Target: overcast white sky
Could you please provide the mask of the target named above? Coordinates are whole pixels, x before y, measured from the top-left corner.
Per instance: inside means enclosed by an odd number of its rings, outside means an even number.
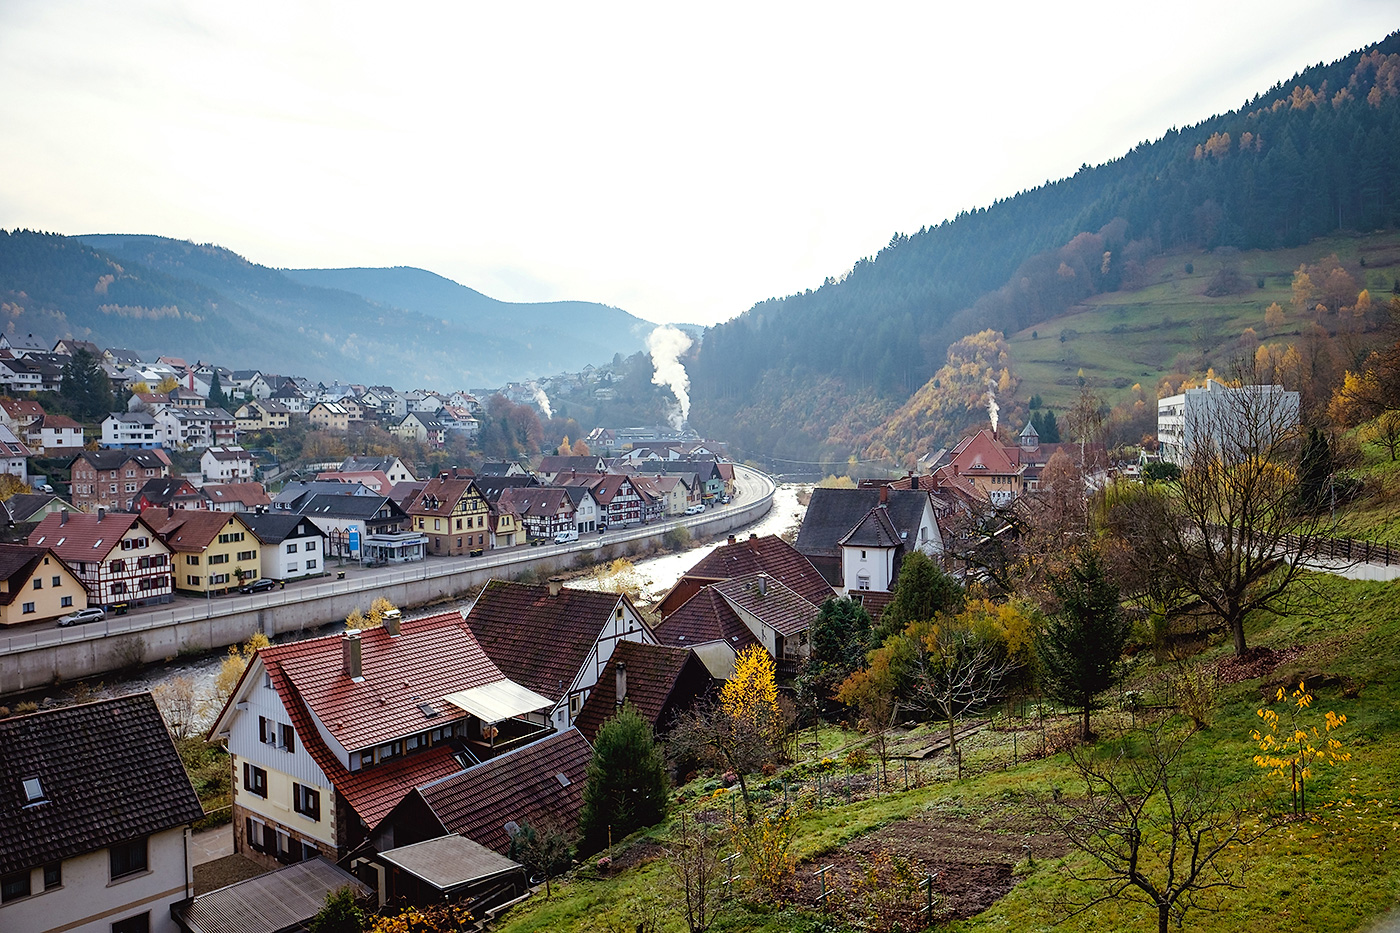
[[[278,267],[411,265],[427,268],[506,301],[580,299],[607,302],[651,320],[708,324],[734,316],[759,300],[816,286],[904,233],[1119,155],[1139,142],[1232,108],[1310,64],[1333,60],[1400,27],[1394,0],[1139,3],[697,4],[225,3],[0,0],[0,226],[78,233],[147,233],[221,244],[259,263]]]

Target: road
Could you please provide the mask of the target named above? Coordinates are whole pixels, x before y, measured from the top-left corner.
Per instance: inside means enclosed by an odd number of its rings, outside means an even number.
[[[52,622],[27,624],[8,629],[0,641],[0,655],[41,647],[148,630],[176,623],[295,603],[306,599],[359,591],[370,591],[394,584],[451,575],[469,570],[505,567],[524,559],[580,553],[641,538],[677,527],[694,527],[727,512],[744,509],[771,496],[776,487],[766,475],[736,464],[735,493],[732,502],[693,516],[679,516],[633,527],[586,535],[579,541],[567,544],[524,545],[490,551],[480,557],[431,557],[416,563],[367,568],[347,560],[342,567],[327,561],[328,576],[289,584],[286,588],[253,595],[235,594],[210,598],[191,597],[177,594],[171,604],[109,617],[99,622],[59,629]],[[346,578],[333,579],[342,570]]]

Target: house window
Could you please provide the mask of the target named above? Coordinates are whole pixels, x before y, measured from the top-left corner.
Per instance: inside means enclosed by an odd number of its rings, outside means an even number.
[[[115,573],[120,573],[125,572],[125,561],[121,559],[116,559],[111,561],[109,566],[111,571]]]
[[[43,584],[42,579],[36,577],[33,581],[32,588],[35,590],[43,590]]]
[[[278,723],[278,746],[288,752],[295,752],[295,734],[292,726],[288,724]]]
[[[113,594],[124,594],[127,590],[126,584],[123,582],[114,582],[111,590]]]
[[[57,862],[44,866],[44,886],[45,890],[49,890],[58,887],[62,885],[62,867],[61,863]]]
[[[67,608],[72,607],[73,603],[73,596],[63,596],[61,599],[61,608]]]
[[[286,553],[292,554],[297,552],[297,546],[295,542],[286,544]]]
[[[112,933],[150,933],[150,911],[112,923]]]
[[[441,519],[434,519],[434,530],[441,530]]]
[[[7,874],[0,879],[0,903],[6,903],[20,898],[27,897],[31,894],[31,874],[29,870]]]
[[[187,564],[192,565],[197,565],[200,563],[200,559],[198,555],[187,555],[186,560]]]
[[[255,559],[256,555],[255,551],[248,550],[250,551],[239,551],[236,558],[241,561],[246,560],[251,560]]]
[[[269,833],[268,828],[262,823],[251,818],[246,818],[246,837],[249,845],[256,851],[262,852],[266,850],[265,842]]]
[[[51,579],[51,586],[56,588],[61,586],[61,577],[57,576],[53,576]]]
[[[36,604],[33,602],[25,602],[22,606],[22,614],[31,614],[36,612]]]
[[[245,762],[243,766],[243,781],[245,790],[257,796],[267,798],[267,774],[265,770],[249,763]]]
[[[306,570],[314,570],[317,566],[317,560],[308,560],[306,563]]]
[[[112,881],[146,871],[148,867],[147,850],[147,838],[142,838],[110,847],[109,852],[110,876]]]
[[[317,846],[310,843],[303,841],[301,845],[301,854],[303,860],[308,860],[316,858],[320,856],[320,852]]]
[[[209,581],[210,585],[226,584],[230,579],[229,574],[213,574],[209,576]]]
[[[293,788],[294,808],[296,812],[316,821],[320,821],[320,795],[318,791],[305,785],[294,783]]]
[[[303,550],[309,552],[316,550],[317,542],[312,541],[308,541],[303,544]]]
[[[200,586],[200,577],[192,575],[187,575],[187,585],[192,586]]]

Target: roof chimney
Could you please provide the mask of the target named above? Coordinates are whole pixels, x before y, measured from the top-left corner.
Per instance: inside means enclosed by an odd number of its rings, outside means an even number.
[[[911,471],[910,477],[911,489],[917,491],[920,487],[920,477]]]
[[[549,594],[552,598],[559,596],[562,588],[562,578],[558,577],[552,577],[548,580]]]
[[[627,689],[627,673],[626,666],[624,662],[619,661],[616,667],[616,705],[620,708],[625,701]]]
[[[727,543],[730,545],[734,545],[736,542],[736,536],[731,533],[728,537]]]
[[[343,673],[357,682],[363,680],[360,631],[352,629],[345,632],[342,639],[342,647]]]
[[[749,541],[755,541],[759,538],[757,534],[751,532],[749,536]]]
[[[392,611],[385,614],[382,622],[382,626],[391,637],[398,637],[401,633],[401,613],[396,611]]]
[[[766,596],[768,591],[768,586],[769,578],[767,573],[760,572],[757,577],[758,593],[759,596]]]
[[[100,523],[104,519],[106,508],[99,506],[97,510],[97,517],[96,521]]]
[[[889,498],[889,489],[888,485],[883,485],[880,487],[879,502],[881,506],[887,505]]]
[[[60,526],[66,525],[68,518],[68,512],[66,509],[60,511]]]
[[[952,471],[954,476],[958,476],[960,472],[959,465],[955,462],[951,463]]]

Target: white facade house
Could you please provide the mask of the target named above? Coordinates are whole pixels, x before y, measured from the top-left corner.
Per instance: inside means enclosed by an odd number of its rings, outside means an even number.
[[[1163,460],[1183,465],[1200,444],[1209,442],[1218,450],[1233,454],[1266,448],[1296,429],[1299,423],[1300,395],[1276,385],[1227,386],[1213,379],[1207,379],[1205,387],[1188,389],[1176,395],[1160,399],[1158,403],[1158,439]]]
[[[245,523],[262,544],[260,569],[262,578],[285,581],[323,574],[327,534],[308,518],[284,512],[243,515]]]
[[[0,471],[15,476],[22,482],[28,483],[27,463],[30,451],[8,426],[0,423]]]
[[[252,455],[242,447],[211,446],[200,456],[201,472],[204,482],[224,483],[250,481],[254,478],[255,466]]]
[[[102,447],[112,449],[148,449],[160,446],[162,437],[155,419],[150,413],[143,411],[132,411],[128,412],[115,412],[108,415],[101,424],[102,435],[100,443]]]

